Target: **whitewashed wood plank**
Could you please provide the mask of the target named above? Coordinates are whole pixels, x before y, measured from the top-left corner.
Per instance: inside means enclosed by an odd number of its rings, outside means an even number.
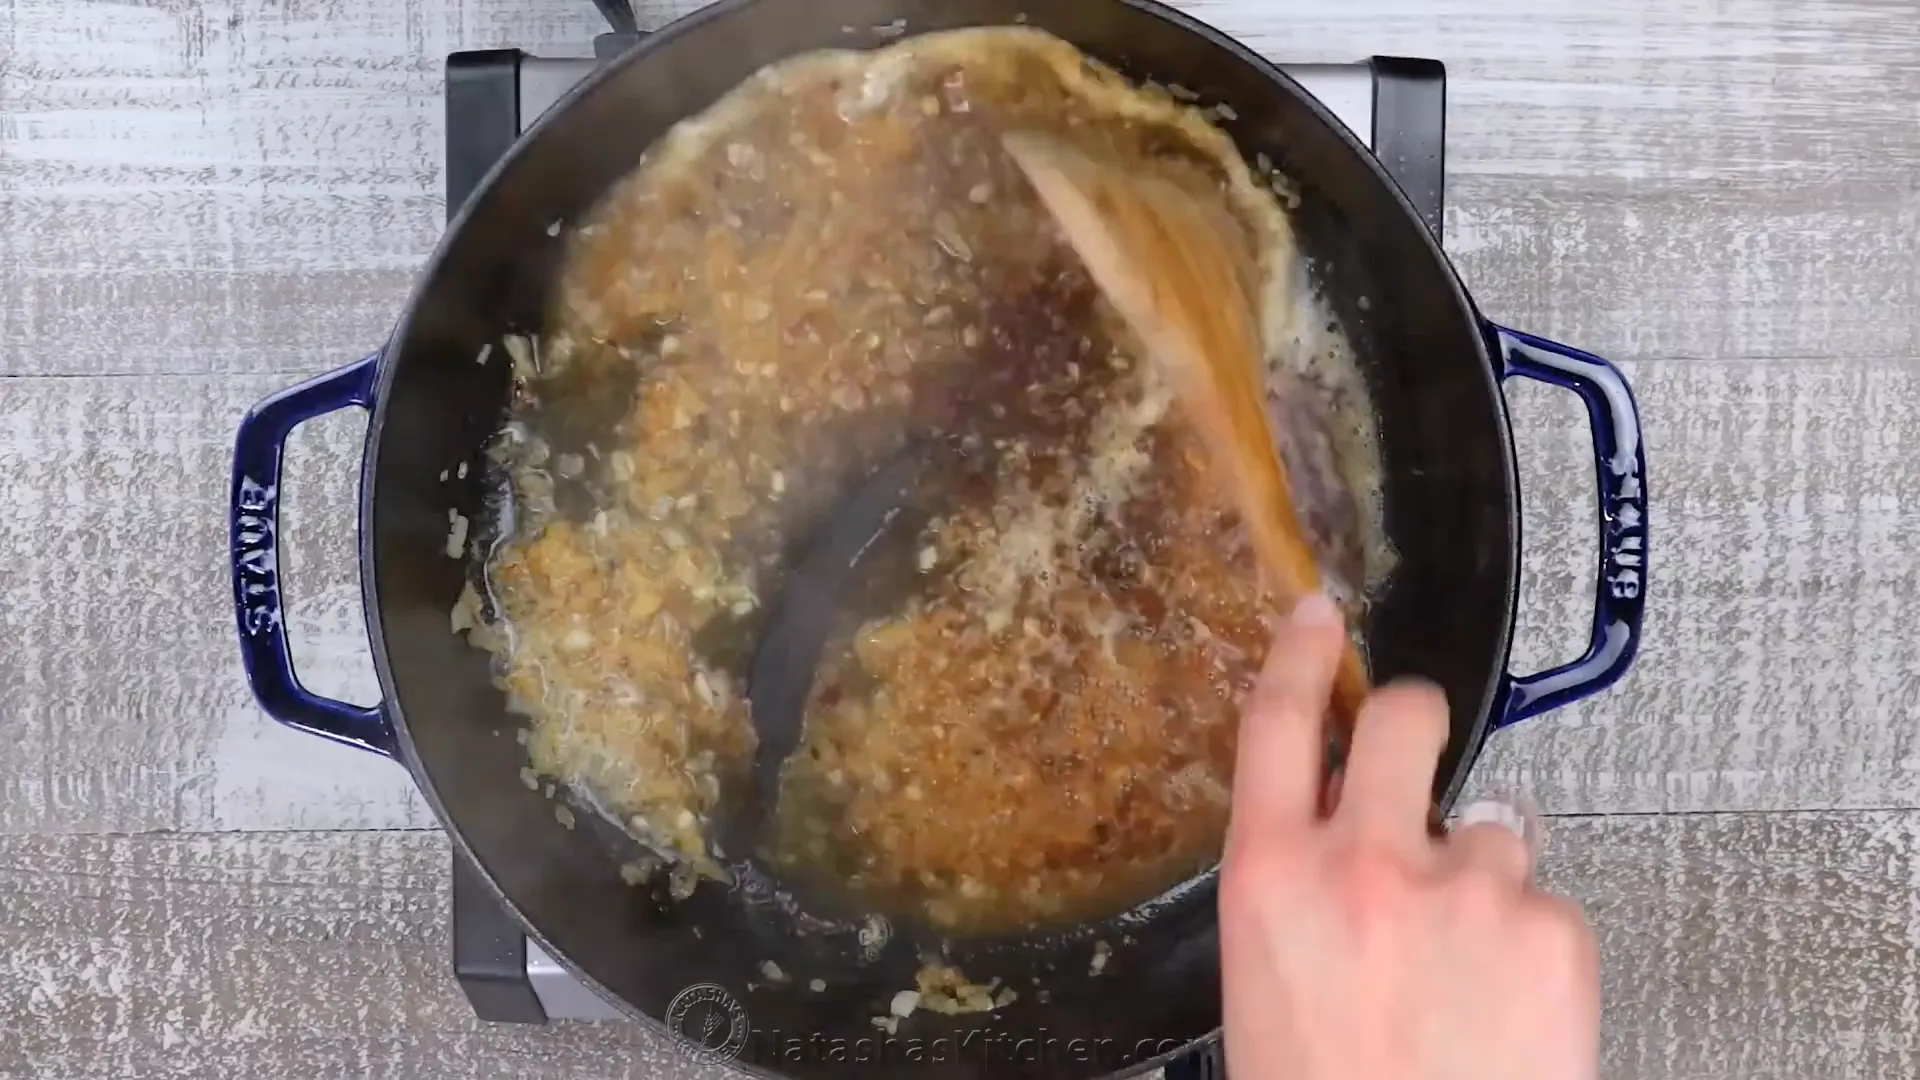
[[[399,766],[276,727],[254,705],[241,675],[226,560],[225,505],[234,429],[246,409],[285,380],[219,377],[0,380],[0,552],[0,733],[0,832],[409,826],[430,820]],[[365,703],[378,697],[367,653],[354,552],[353,505],[364,420],[344,413],[297,432],[288,457],[286,562],[289,621],[302,677],[317,691]]]
[[[1393,0],[1275,5],[1241,0],[1193,0],[1178,5],[1271,55],[1334,63],[1374,54],[1433,56],[1449,65],[1449,139],[1449,164],[1458,175],[1516,175],[1661,183],[1739,179],[1765,189],[1802,184],[1896,181],[1909,174],[1920,152],[1900,130],[1916,115],[1907,90],[1917,76],[1911,8],[1900,0],[1679,0],[1654,5],[1632,0]]]
[[[1449,183],[1448,250],[1486,316],[1620,360],[1712,359],[1905,358],[1920,354],[1920,260],[1910,239],[1920,234],[1920,192],[1900,184],[1788,187],[1729,196],[1724,189],[1738,180],[1640,182],[1541,177],[1467,175]]]
[[[474,1022],[447,969],[446,845],[435,832],[0,838],[0,986],[17,988],[0,995],[0,1077],[357,1077],[404,1080],[489,1076],[718,1079],[720,1070],[695,1070],[639,1025],[484,1026]],[[1548,885],[1584,903],[1602,943],[1604,1074],[1611,1080],[1831,1080],[1912,1075],[1920,1041],[1914,850],[1920,842],[1920,812],[1553,820],[1544,872]]]
[[[448,847],[439,832],[255,834],[251,835],[0,838],[0,1002],[0,1077],[81,1080],[98,1077],[283,1077],[388,1080],[518,1077],[576,1080],[722,1076],[721,1071],[694,1069],[663,1040],[630,1023],[525,1028],[478,1023],[450,974]]]
[[[1913,898],[1920,883],[1913,856],[1920,841],[1920,814],[1908,813],[1774,814],[1558,819],[1549,822],[1544,874],[1546,885],[1583,903],[1599,936],[1603,970],[1603,1075],[1611,1080],[1847,1080],[1915,1076],[1920,1067],[1920,934]]]
[[[1521,0],[1283,5],[1217,0],[1183,5],[1279,59],[1344,60],[1379,51],[1435,55],[1451,64],[1449,226],[1463,269],[1485,303],[1504,317],[1630,356],[1904,356],[1916,353],[1914,225],[1920,69],[1910,8],[1898,2],[1703,0],[1651,7],[1637,0]],[[0,374],[313,370],[379,340],[441,229],[441,60],[450,49],[501,44],[578,53],[602,27],[587,0],[270,4],[260,0],[189,0],[148,8],[57,0],[19,0],[1,13],[11,47],[0,100]],[[684,0],[640,4],[648,25],[699,7]]]
[[[0,374],[314,370],[379,343],[443,227],[443,61],[450,50],[511,45],[558,54],[587,52],[603,23],[586,0],[422,0],[292,4],[259,0],[189,0],[150,6],[64,0],[19,0],[0,10],[0,193]]]
[[[1913,559],[1912,495],[1920,481],[1920,363],[1895,361],[1746,363],[1692,361],[1629,365],[1639,395],[1649,459],[1650,599],[1642,656],[1629,678],[1607,694],[1499,734],[1480,765],[1479,782],[1530,791],[1551,811],[1573,813],[1920,806],[1920,637],[1910,631],[1920,617],[1920,568]],[[1593,556],[1590,444],[1577,410],[1557,391],[1511,385],[1526,507],[1526,566],[1515,667],[1536,669],[1577,655],[1590,612]]]

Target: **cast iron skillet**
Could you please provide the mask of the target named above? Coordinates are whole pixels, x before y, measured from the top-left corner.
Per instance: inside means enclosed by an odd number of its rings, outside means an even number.
[[[723,0],[657,34],[586,81],[516,144],[454,221],[388,342],[374,355],[262,402],[240,427],[231,491],[233,579],[243,657],[257,699],[279,722],[401,760],[453,837],[528,931],[578,976],[635,1015],[705,1039],[711,1053],[759,1070],[814,1077],[860,1070],[913,1077],[1046,1076],[1069,1080],[1159,1065],[1217,1030],[1220,1018],[1212,875],[1195,880],[1133,919],[1038,941],[973,943],[955,954],[973,977],[1003,977],[1021,997],[995,1014],[953,1018],[917,1014],[889,1038],[870,1024],[918,965],[912,946],[898,935],[868,961],[846,926],[806,937],[779,903],[705,885],[684,903],[633,889],[619,876],[632,842],[586,813],[571,831],[557,822],[553,803],[519,781],[524,752],[481,653],[448,629],[468,568],[446,554],[449,509],[480,519],[486,494],[480,450],[502,420],[509,388],[505,363],[475,364],[480,349],[510,331],[536,332],[560,248],[547,226],[580,218],[656,137],[764,65],[812,48],[877,45],[905,32],[1025,21],[1133,75],[1182,85],[1235,110],[1230,130],[1248,156],[1263,151],[1300,184],[1300,240],[1357,352],[1377,407],[1386,465],[1386,524],[1402,561],[1365,627],[1375,675],[1421,674],[1445,688],[1454,724],[1433,794],[1449,804],[1489,731],[1606,688],[1628,669],[1638,644],[1645,568],[1644,458],[1632,394],[1606,361],[1485,322],[1406,198],[1349,131],[1277,69],[1220,33],[1148,0]],[[384,701],[364,709],[312,695],[293,676],[281,613],[276,542],[280,448],[293,425],[349,404],[372,409],[361,483],[360,554],[371,643]],[[1507,673],[1518,565],[1518,481],[1500,380],[1520,373],[1579,393],[1593,418],[1602,533],[1592,638],[1579,661],[1524,679]],[[772,956],[792,979],[770,984],[761,967]],[[1101,941],[1113,952],[1099,975],[1089,965]],[[708,1031],[693,1015],[724,1019]]]

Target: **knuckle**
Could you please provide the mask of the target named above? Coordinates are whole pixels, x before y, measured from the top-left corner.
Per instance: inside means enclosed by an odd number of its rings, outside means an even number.
[[[1389,924],[1404,920],[1406,912],[1416,901],[1420,886],[1411,868],[1387,851],[1367,847],[1342,850],[1335,866],[1335,883],[1341,905],[1350,918],[1363,925]]]
[[[1262,838],[1260,843],[1230,847],[1220,863],[1218,901],[1222,915],[1253,913],[1272,906],[1276,896],[1290,892],[1304,876],[1306,865],[1302,845],[1288,835],[1277,834]]]

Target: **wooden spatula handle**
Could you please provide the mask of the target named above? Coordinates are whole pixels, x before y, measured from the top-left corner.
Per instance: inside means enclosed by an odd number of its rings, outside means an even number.
[[[1266,374],[1257,316],[1251,257],[1231,218],[1168,179],[1110,164],[1044,136],[1016,131],[1003,137],[1007,149],[1061,227],[1094,280],[1173,384],[1248,529],[1255,555],[1278,600],[1287,605],[1323,587],[1316,559],[1303,534],[1266,405]],[[1350,640],[1337,673],[1331,708],[1342,742],[1368,690],[1367,672]]]
[[[1264,407],[1264,387],[1226,385],[1225,371],[1212,382],[1193,378],[1182,394],[1194,416],[1195,425],[1209,445],[1210,460],[1228,474],[1224,479],[1233,487],[1259,566],[1277,597],[1287,604],[1324,587],[1316,560],[1299,522],[1290,483],[1275,451],[1269,418]],[[1371,687],[1356,646],[1349,640],[1339,663],[1330,708],[1335,721],[1349,729]]]

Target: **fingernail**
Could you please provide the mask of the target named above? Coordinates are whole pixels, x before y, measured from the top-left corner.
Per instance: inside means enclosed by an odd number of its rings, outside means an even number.
[[[1292,622],[1299,626],[1310,627],[1332,624],[1344,624],[1344,619],[1337,605],[1323,592],[1315,592],[1307,595],[1296,604],[1290,616]]]
[[[1460,827],[1486,822],[1492,822],[1507,828],[1522,838],[1537,856],[1543,849],[1545,841],[1545,821],[1532,800],[1523,796],[1502,795],[1478,800],[1459,809],[1455,814]]]
[[[1520,809],[1508,803],[1492,800],[1482,800],[1469,804],[1458,812],[1459,823],[1464,827],[1492,822],[1501,825],[1523,838],[1527,836],[1527,819]]]

